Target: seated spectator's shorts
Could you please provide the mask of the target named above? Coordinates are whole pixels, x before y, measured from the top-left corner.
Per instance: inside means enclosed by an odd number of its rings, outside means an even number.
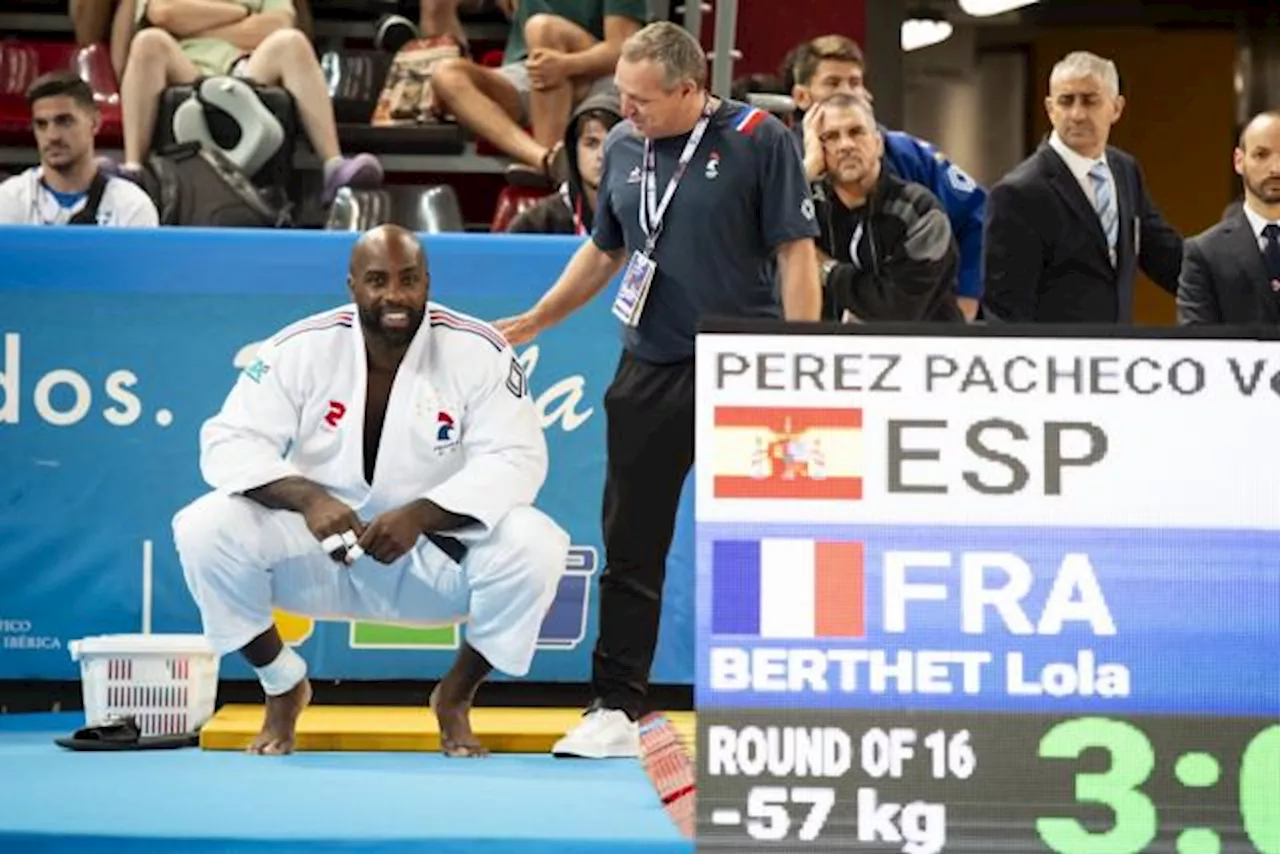
[[[525,61],[503,65],[497,71],[509,80],[513,85],[519,94],[520,104],[520,115],[516,120],[522,124],[526,124],[530,121],[529,102],[531,86]],[[593,81],[588,89],[581,98],[575,100],[575,106],[586,98],[603,93],[609,93],[615,91],[612,75],[607,75]]]

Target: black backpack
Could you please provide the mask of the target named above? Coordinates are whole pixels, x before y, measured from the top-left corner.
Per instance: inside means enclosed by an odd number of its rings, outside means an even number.
[[[167,146],[149,155],[144,176],[144,187],[155,202],[161,225],[220,227],[287,227],[292,223],[288,204],[274,205],[221,151],[204,147],[199,141]]]

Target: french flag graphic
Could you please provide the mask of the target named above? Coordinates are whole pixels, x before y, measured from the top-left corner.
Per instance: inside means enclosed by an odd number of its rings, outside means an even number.
[[[773,538],[758,540],[716,540],[712,546],[712,582],[713,598],[711,634],[716,635],[746,636],[778,640],[791,639],[858,638],[865,636],[864,545],[860,542],[815,541],[810,539]]]

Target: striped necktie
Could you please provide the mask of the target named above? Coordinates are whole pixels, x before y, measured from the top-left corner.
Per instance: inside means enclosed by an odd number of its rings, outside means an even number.
[[[1105,234],[1113,262],[1115,261],[1118,233],[1118,211],[1113,191],[1109,179],[1109,170],[1105,161],[1100,161],[1092,166],[1088,174],[1093,181],[1094,193],[1094,206]]]

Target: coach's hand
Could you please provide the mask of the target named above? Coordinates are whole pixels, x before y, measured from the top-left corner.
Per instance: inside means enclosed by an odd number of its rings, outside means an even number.
[[[383,564],[391,564],[410,551],[424,531],[422,510],[415,502],[377,516],[369,524],[360,538],[358,545],[367,554]]]
[[[512,317],[500,319],[494,323],[495,328],[503,335],[511,346],[515,347],[532,341],[541,330],[541,324],[537,317],[531,311]]]
[[[364,530],[364,525],[352,508],[332,496],[325,494],[308,505],[303,512],[304,519],[310,532],[323,544],[335,536],[340,538],[349,533],[353,538],[358,538]],[[325,548],[331,558],[339,563],[347,563],[346,558],[350,543],[342,543],[333,548]]]

